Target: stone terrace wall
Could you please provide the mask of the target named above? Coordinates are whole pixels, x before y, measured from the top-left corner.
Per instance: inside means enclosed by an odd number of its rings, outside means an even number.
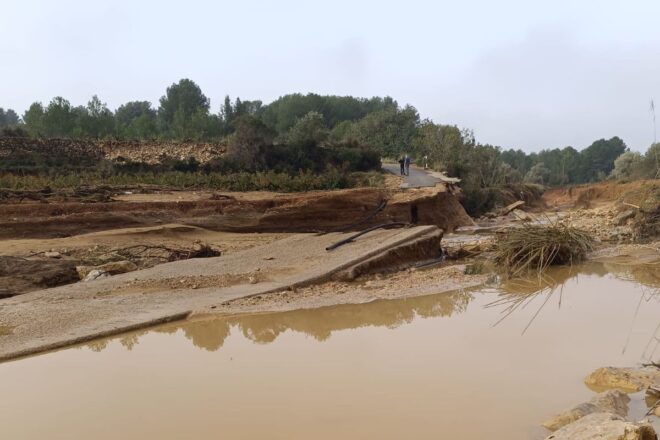
[[[115,160],[119,158],[129,159],[133,161],[154,164],[159,163],[165,158],[184,160],[193,156],[199,163],[205,163],[215,157],[222,155],[226,150],[224,144],[162,141],[128,141],[106,140],[101,141],[85,140],[53,139],[8,138],[0,138],[0,158],[18,154],[33,153],[47,155],[78,156],[86,156],[101,159]]]

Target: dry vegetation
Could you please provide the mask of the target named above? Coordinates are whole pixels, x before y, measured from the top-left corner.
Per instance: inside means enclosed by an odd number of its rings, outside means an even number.
[[[547,226],[537,225],[523,225],[522,227],[510,230],[498,236],[495,245],[495,262],[507,270],[508,276],[512,278],[535,272],[541,275],[549,265],[560,265],[577,263],[585,259],[586,255],[594,247],[594,240],[587,232],[568,226],[560,224],[552,224]]]

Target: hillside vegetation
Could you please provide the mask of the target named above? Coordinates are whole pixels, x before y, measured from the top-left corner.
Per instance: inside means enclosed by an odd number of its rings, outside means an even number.
[[[497,146],[477,142],[470,130],[423,119],[412,105],[401,105],[391,97],[356,98],[349,96],[331,96],[292,94],[283,96],[268,104],[258,100],[232,100],[227,96],[219,107],[213,108],[210,100],[192,80],[183,79],[168,87],[156,106],[146,101],[134,101],[123,104],[113,111],[95,95],[85,106],[75,106],[62,97],[55,97],[46,105],[35,101],[21,117],[14,111],[0,109],[0,128],[3,136],[50,138],[144,140],[218,142],[226,146],[226,152],[206,168],[207,172],[228,174],[245,172],[282,173],[292,176],[305,172],[321,174],[335,169],[345,173],[377,170],[380,166],[380,158],[397,159],[407,153],[418,163],[426,162],[431,167],[462,179],[461,185],[466,195],[468,209],[474,214],[490,209],[496,202],[491,195],[500,188],[525,182],[549,186],[577,184],[599,181],[607,178],[628,179],[659,177],[660,145],[655,144],[644,154],[629,151],[623,140],[617,137],[597,140],[581,150],[568,146],[528,154],[519,149],[504,150]],[[198,164],[191,163],[173,171],[198,172]],[[14,172],[5,167],[4,173]]]

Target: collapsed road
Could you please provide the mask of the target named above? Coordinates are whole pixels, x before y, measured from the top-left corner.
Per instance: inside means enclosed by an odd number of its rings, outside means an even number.
[[[344,246],[328,252],[325,248],[352,235],[347,233],[330,233],[322,235],[296,234],[269,244],[213,258],[177,261],[160,265],[147,269],[81,283],[32,292],[3,300],[0,306],[2,319],[3,343],[0,347],[0,360],[7,360],[159,323],[182,319],[196,313],[208,313],[223,302],[283,290],[290,290],[333,278],[352,279],[362,274],[436,258],[440,250],[441,230],[435,226],[419,226],[400,229],[375,230]]]

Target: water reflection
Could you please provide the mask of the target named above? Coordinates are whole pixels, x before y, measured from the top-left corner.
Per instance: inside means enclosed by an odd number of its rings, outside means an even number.
[[[130,350],[139,343],[140,338],[148,332],[174,334],[180,330],[196,347],[210,351],[215,351],[221,348],[233,329],[241,332],[245,338],[259,344],[268,344],[288,330],[303,333],[323,342],[332,336],[332,332],[369,326],[393,328],[412,322],[416,318],[447,317],[465,312],[477,292],[457,291],[420,297],[389,300],[380,300],[364,304],[351,304],[285,312],[232,316],[168,324],[156,328],[128,334],[117,338],[123,347]],[[509,281],[504,283],[495,290],[497,298],[483,307],[500,310],[501,316],[494,326],[515,312],[534,302],[536,309],[527,325],[522,331],[524,333],[553,298],[561,308],[564,287],[569,280],[578,281],[580,277],[596,277],[612,276],[627,281],[635,282],[640,288],[641,295],[638,308],[648,301],[660,301],[660,276],[656,266],[646,266],[593,262],[576,267],[559,267],[550,269],[544,277]],[[651,337],[646,356],[654,356],[660,344],[660,322],[656,334]],[[102,351],[108,344],[108,340],[99,340],[86,345],[93,351]]]
[[[444,294],[393,300],[380,300],[364,304],[351,304],[275,313],[234,316],[175,323],[136,333],[120,338],[120,343],[130,351],[138,341],[139,337],[149,332],[166,333],[172,334],[180,330],[195,346],[212,352],[222,347],[232,328],[238,329],[244,337],[256,343],[265,344],[272,342],[280,335],[288,330],[305,333],[319,341],[325,341],[336,331],[371,326],[393,328],[411,322],[417,317],[445,317],[464,312],[474,295],[465,291],[457,291]],[[105,348],[107,341],[87,345],[95,351]]]
[[[643,302],[654,301],[660,301],[660,268],[657,262],[646,264],[627,264],[623,262],[610,262],[606,263],[590,262],[576,267],[565,266],[549,268],[541,277],[532,277],[525,279],[515,279],[504,282],[499,288],[498,299],[485,306],[500,308],[503,315],[496,325],[518,310],[524,308],[533,301],[537,301],[539,297],[545,297],[522,333],[528,329],[553,296],[556,297],[558,307],[561,307],[564,287],[569,280],[578,281],[580,276],[594,276],[603,277],[609,275],[622,280],[636,283],[640,288],[640,306]]]

